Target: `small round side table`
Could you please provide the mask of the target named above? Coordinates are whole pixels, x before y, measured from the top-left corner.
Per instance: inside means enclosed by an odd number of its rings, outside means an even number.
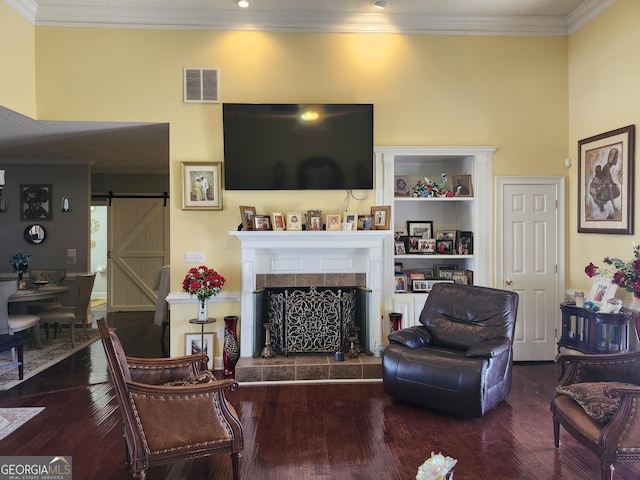
[[[189,320],[189,324],[200,325],[201,327],[201,353],[205,353],[209,354],[209,352],[205,352],[204,335],[204,326],[210,324],[215,323],[217,319],[213,318],[207,318],[206,321],[200,321],[196,318],[194,318]]]

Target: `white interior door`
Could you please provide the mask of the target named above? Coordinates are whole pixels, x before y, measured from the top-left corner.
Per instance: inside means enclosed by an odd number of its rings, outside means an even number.
[[[108,311],[146,311],[155,309],[157,294],[153,289],[153,281],[160,268],[169,262],[169,244],[168,240],[169,214],[163,198],[128,198],[124,199],[113,199],[108,212],[108,249],[109,253],[108,284]]]
[[[498,177],[496,181],[497,203],[497,214],[496,257],[497,261],[496,278],[498,287],[519,293],[519,305],[514,343],[514,361],[538,361],[553,360],[557,352],[557,330],[560,318],[559,304],[564,296],[564,179],[560,177]]]

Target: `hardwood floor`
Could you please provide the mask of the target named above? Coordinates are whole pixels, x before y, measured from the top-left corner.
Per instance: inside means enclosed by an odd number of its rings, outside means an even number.
[[[418,466],[434,451],[459,459],[454,471],[456,480],[544,479],[567,480],[599,478],[599,463],[595,456],[563,432],[561,449],[554,449],[549,401],[558,375],[554,363],[515,364],[513,389],[506,401],[480,419],[460,419],[396,401],[385,394],[381,383],[348,383],[254,386],[242,385],[227,397],[237,410],[244,426],[245,448],[241,461],[241,479],[306,479],[407,480],[415,478]],[[97,342],[10,391],[0,393],[0,407],[46,406],[43,412],[0,442],[1,455],[63,455],[73,457],[73,479],[117,480],[128,478],[120,418],[107,372],[106,360],[101,343]],[[112,321],[127,353],[136,356],[161,356],[160,331],[149,319],[137,314],[135,319],[126,315]],[[191,479],[231,478],[231,462],[228,455],[212,457],[150,468],[147,479]],[[620,465],[616,472],[616,480],[640,479],[640,465]]]

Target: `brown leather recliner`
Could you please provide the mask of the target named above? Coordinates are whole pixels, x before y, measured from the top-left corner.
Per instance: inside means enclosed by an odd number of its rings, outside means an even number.
[[[150,359],[126,357],[116,334],[108,329],[103,318],[97,321],[105,351],[114,388],[123,419],[127,459],[133,477],[144,479],[150,466],[227,452],[231,454],[233,476],[234,480],[239,479],[239,457],[243,447],[243,433],[241,424],[233,407],[227,402],[224,394],[226,390],[235,390],[238,385],[233,379],[217,380],[205,372],[208,358],[205,354],[196,354],[182,357]]]
[[[512,382],[513,335],[517,312],[518,293],[485,287],[446,283],[436,283],[429,294],[419,320],[422,325],[399,330],[391,333],[383,358],[383,382],[385,391],[393,397],[433,409],[465,417],[481,417],[505,398],[510,391]]]

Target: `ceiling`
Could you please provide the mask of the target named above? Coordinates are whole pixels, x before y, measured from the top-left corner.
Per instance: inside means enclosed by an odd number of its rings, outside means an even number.
[[[237,30],[358,33],[395,32],[409,34],[567,36],[613,4],[617,0],[389,0],[385,10],[374,9],[370,0],[251,0],[250,8],[242,9],[230,0],[3,0],[35,25],[50,25],[98,27]],[[0,162],[40,163],[45,159],[51,162],[75,162],[90,163],[95,173],[168,173],[169,159],[168,124],[101,122],[36,121],[0,106]]]
[[[617,0],[387,0],[388,6],[383,10],[373,8],[371,0],[251,0],[249,8],[239,8],[233,0],[4,0],[35,25],[95,26],[235,30],[329,32],[387,32],[410,33],[568,35]]]

